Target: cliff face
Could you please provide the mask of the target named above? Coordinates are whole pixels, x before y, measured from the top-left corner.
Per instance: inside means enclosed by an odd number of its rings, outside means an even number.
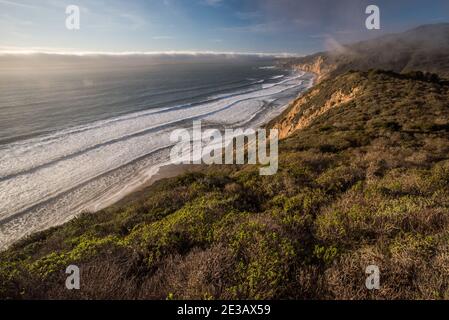
[[[288,110],[288,112],[277,122],[271,127],[279,130],[280,139],[282,139],[287,137],[296,131],[310,126],[313,121],[327,112],[332,109],[337,108],[348,102],[352,101],[355,97],[359,95],[362,91],[360,87],[355,87],[346,92],[340,89],[337,89],[329,95],[323,104],[315,103],[319,98],[320,89],[315,89],[305,96],[296,100]],[[297,116],[301,114],[301,118]]]
[[[363,86],[357,74],[350,73],[333,80],[329,80],[321,82],[304,95],[295,100],[284,113],[269,123],[269,127],[279,130],[279,134],[281,139],[285,138],[297,131],[306,128],[312,124],[314,120],[325,114],[330,110],[341,106],[350,102],[363,93]],[[315,66],[315,71],[325,77],[328,73],[323,72],[318,63]]]
[[[320,82],[328,76],[332,72],[337,68],[336,64],[330,62],[328,57],[319,53],[318,55],[314,55],[299,61],[295,62],[292,66],[294,70],[300,71],[304,71],[313,73],[317,75],[316,82]]]

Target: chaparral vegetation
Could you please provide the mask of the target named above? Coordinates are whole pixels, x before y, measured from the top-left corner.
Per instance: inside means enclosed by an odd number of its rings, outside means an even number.
[[[449,83],[434,75],[417,72],[405,74],[373,70],[366,72],[350,71],[319,83],[291,105],[286,112],[270,124],[286,134],[279,146],[279,172],[272,176],[260,176],[258,166],[215,166],[158,182],[127,201],[93,214],[87,213],[62,226],[33,235],[0,254],[0,298],[47,299],[127,299],[449,299],[449,140]],[[71,264],[79,265],[81,272],[81,290],[68,291],[65,287],[65,268]],[[379,266],[381,273],[381,290],[368,291],[365,286],[365,267],[373,264]]]

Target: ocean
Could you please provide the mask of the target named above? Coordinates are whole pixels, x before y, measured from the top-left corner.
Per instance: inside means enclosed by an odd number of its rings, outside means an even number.
[[[167,162],[171,145],[169,135],[176,128],[191,127],[194,120],[201,120],[207,126],[217,128],[257,128],[283,111],[291,100],[312,85],[313,75],[278,69],[272,59],[230,59],[203,62],[179,61],[167,63],[137,64],[68,63],[28,68],[18,64],[0,68],[0,248],[4,248],[24,236],[68,221],[84,211],[96,211],[108,206],[145,183]]]

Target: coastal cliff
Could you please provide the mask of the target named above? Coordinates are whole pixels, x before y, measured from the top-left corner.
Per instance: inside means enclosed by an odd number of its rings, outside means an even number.
[[[310,72],[317,74],[317,82],[340,75],[352,70],[365,71],[372,69],[379,69],[393,71],[397,73],[406,73],[414,71],[418,71],[438,74],[440,77],[449,78],[449,23],[438,24],[421,26],[403,33],[395,34],[388,34],[375,39],[348,45],[342,45],[327,52],[323,52],[299,58],[284,59],[281,63],[282,66]]]
[[[324,85],[318,84],[306,94],[297,98],[283,114],[270,122],[268,127],[279,130],[279,135],[281,139],[286,138],[295,132],[304,129],[311,125],[313,121],[326,113],[333,108],[337,108],[351,101],[355,98],[362,94],[363,90],[360,84],[354,81],[355,74],[348,74],[340,78],[330,81]],[[300,69],[304,66],[298,66]],[[348,83],[354,86],[348,85]]]
[[[329,111],[351,101],[364,92],[360,86],[348,87],[347,83],[354,83],[351,74],[353,70],[364,71],[387,70],[402,74],[408,74],[418,78],[438,81],[440,77],[449,78],[449,23],[422,26],[400,34],[390,34],[379,38],[350,45],[342,45],[336,51],[322,52],[301,58],[285,59],[279,63],[284,67],[299,71],[311,72],[316,75],[315,86],[305,94],[294,100],[286,111],[268,124],[269,127],[279,130],[281,138],[286,138],[293,133],[310,125],[315,119]],[[322,87],[321,83],[326,80],[330,81]]]
[[[327,78],[330,73],[336,69],[336,64],[328,62],[328,58],[323,54],[317,54],[303,59],[294,63],[291,67],[295,70],[300,71],[304,71],[308,72],[313,73],[317,76],[316,82],[320,83],[323,79]]]

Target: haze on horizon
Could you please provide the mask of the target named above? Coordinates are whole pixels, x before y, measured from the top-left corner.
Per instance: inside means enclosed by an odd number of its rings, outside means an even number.
[[[442,0],[405,0],[389,1],[343,0],[339,1],[319,0],[312,1],[302,0],[138,0],[131,1],[117,0],[40,0],[0,0],[0,52],[54,52],[63,53],[86,52],[183,52],[189,54],[197,52],[278,53],[306,54],[327,49],[338,43],[346,43],[375,37],[385,33],[398,32],[423,24],[449,22],[449,2]],[[377,4],[381,10],[381,31],[365,30],[365,8],[370,4]],[[81,30],[70,31],[65,28],[65,8],[69,5],[78,5],[81,10]]]

